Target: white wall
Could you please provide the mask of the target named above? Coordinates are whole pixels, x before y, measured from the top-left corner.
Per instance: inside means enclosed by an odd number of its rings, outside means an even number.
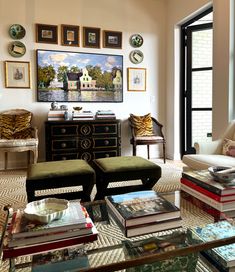
[[[165,9],[165,1],[159,0],[123,0],[119,1],[113,0],[38,0],[21,0],[20,2],[15,0],[0,0],[0,31],[1,35],[0,44],[0,111],[13,108],[25,108],[33,112],[34,116],[33,122],[39,129],[40,138],[39,151],[39,160],[43,161],[45,157],[44,134],[44,122],[47,118],[47,113],[50,107],[50,103],[36,102],[36,72],[35,49],[48,49],[68,51],[114,54],[119,54],[124,56],[124,78],[123,103],[67,103],[70,110],[74,106],[83,106],[84,109],[89,109],[95,111],[98,109],[112,109],[122,121],[122,155],[131,155],[131,148],[129,142],[130,135],[129,128],[126,121],[130,113],[143,114],[150,112],[161,122],[166,126],[165,121],[165,20],[166,16]],[[123,45],[122,49],[91,49],[80,47],[69,47],[58,45],[35,43],[35,23],[60,25],[63,24],[95,27],[99,27],[103,30],[123,31]],[[4,79],[4,70],[3,65],[5,60],[20,61],[30,61],[32,74],[32,89],[6,89]],[[7,47],[12,40],[8,34],[8,30],[11,25],[16,23],[21,24],[26,28],[26,36],[21,40],[26,46],[27,52],[22,58],[13,58],[8,54]],[[127,67],[142,67],[147,68],[147,92],[127,92],[126,73]],[[144,39],[144,44],[140,49],[144,54],[144,61],[138,65],[132,64],[129,60],[129,54],[133,49],[129,43],[129,36],[135,33],[140,33]],[[10,166],[18,166],[25,165],[25,154],[10,154]],[[146,150],[139,148],[139,153],[146,157]],[[152,156],[156,157],[159,154],[152,149]],[[59,44],[60,42],[60,30],[59,32]],[[1,162],[3,157],[1,153]]]

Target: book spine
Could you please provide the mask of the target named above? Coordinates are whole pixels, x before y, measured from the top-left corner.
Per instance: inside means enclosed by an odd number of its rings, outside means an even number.
[[[211,185],[196,178],[191,176],[184,172],[182,173],[182,177],[183,177],[189,180],[205,189],[211,191],[211,192],[216,194],[218,195],[222,195],[222,190]]]
[[[79,244],[91,242],[95,241],[98,237],[97,233],[93,233],[93,234],[85,236],[81,236],[81,237],[77,236],[70,239],[66,239],[57,241],[53,241],[48,243],[42,243],[34,245],[30,245],[30,246],[14,248],[4,247],[3,252],[3,259],[10,258],[19,257],[17,256],[31,255],[35,253],[43,252],[61,248],[64,248]]]
[[[204,202],[190,194],[184,191],[181,191],[181,197],[182,197],[186,200],[190,202],[194,205],[201,209],[215,218],[215,222],[216,221],[227,218],[226,217],[226,214],[222,212],[221,212],[213,207]]]
[[[216,271],[223,272],[228,272],[230,271],[229,268],[224,267],[219,261],[218,263],[218,260],[213,258],[207,251],[201,251],[200,254],[211,264],[218,270]]]
[[[185,185],[190,187],[195,190],[213,199],[216,201],[223,203],[228,202],[234,201],[235,199],[234,197],[234,200],[226,200],[228,201],[223,200],[223,197],[213,193],[212,192],[207,190],[202,187],[197,185],[189,180],[184,178],[181,178],[181,183],[185,184]]]
[[[220,211],[221,212],[225,210],[220,202],[217,202],[214,200],[189,187],[184,184],[181,183],[181,190],[185,191],[190,194],[206,203],[211,206]]]

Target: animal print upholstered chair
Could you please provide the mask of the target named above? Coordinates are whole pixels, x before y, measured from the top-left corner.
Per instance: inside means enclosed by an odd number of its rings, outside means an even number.
[[[0,152],[4,152],[5,154],[4,168],[7,169],[8,163],[8,152],[21,152],[28,151],[28,165],[30,162],[30,151],[32,151],[34,156],[33,158],[33,162],[36,163],[38,158],[38,132],[37,128],[31,126],[32,117],[32,113],[24,109],[11,109],[13,110],[8,110],[0,113]]]
[[[139,116],[132,114],[131,113],[129,118],[128,118],[131,129],[131,136],[130,142],[133,146],[133,156],[136,156],[136,153],[137,145],[147,145],[148,160],[150,157],[149,146],[151,145],[162,144],[163,150],[163,156],[164,164],[166,160],[165,151],[165,146],[166,142],[162,131],[163,125],[158,122],[155,118],[151,117],[150,113],[143,116]]]

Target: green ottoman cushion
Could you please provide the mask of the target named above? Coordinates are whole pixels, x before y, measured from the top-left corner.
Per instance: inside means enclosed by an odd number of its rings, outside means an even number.
[[[56,197],[68,199],[77,199],[79,198],[83,201],[90,201],[90,195],[94,185],[95,181],[95,172],[93,168],[84,160],[66,160],[64,161],[55,161],[43,162],[30,165],[28,170],[26,182],[26,190],[27,194],[28,202],[46,197],[41,194],[42,195],[35,195],[35,191],[40,190],[54,189],[74,186],[72,187],[82,186],[83,190],[78,191],[66,192],[68,190],[62,190],[64,191],[58,194],[45,195],[48,197]]]
[[[42,179],[47,179],[66,176],[73,176],[79,174],[80,177],[82,175],[93,174],[94,172],[93,168],[85,161],[83,160],[66,160],[64,161],[59,161],[43,162],[35,164],[32,164],[28,171],[28,174],[27,179],[33,180]]]
[[[107,195],[112,195],[141,190],[151,189],[156,183],[161,176],[161,167],[154,163],[141,157],[135,156],[118,156],[120,157],[115,157],[95,159],[93,162],[96,173],[96,181],[97,193],[95,199],[103,199]],[[110,182],[127,181],[129,180],[139,180],[143,181],[141,185],[131,185],[115,187],[112,188],[108,187]]]

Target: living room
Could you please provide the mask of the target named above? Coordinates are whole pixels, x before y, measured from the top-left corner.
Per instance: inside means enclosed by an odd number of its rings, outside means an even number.
[[[162,124],[167,143],[166,152],[168,159],[180,159],[180,123],[179,114],[180,110],[179,99],[179,27],[185,20],[207,8],[211,5],[211,1],[147,1],[127,1],[118,3],[114,1],[101,1],[97,3],[84,1],[70,1],[69,7],[77,7],[69,9],[67,3],[60,1],[29,1],[22,2],[19,7],[16,1],[1,1],[1,22],[2,42],[1,61],[25,61],[30,62],[31,70],[31,85],[30,89],[5,88],[5,73],[3,64],[1,68],[1,111],[16,108],[25,108],[33,113],[33,124],[39,129],[39,161],[45,161],[45,142],[44,123],[47,119],[47,114],[50,108],[50,103],[37,102],[37,91],[36,74],[37,70],[36,55],[36,49],[119,55],[123,55],[123,103],[58,103],[67,105],[70,111],[75,106],[81,106],[86,110],[112,109],[116,114],[117,118],[121,120],[122,143],[121,147],[122,155],[131,155],[130,131],[127,119],[130,113],[141,115],[149,112]],[[214,37],[213,52],[213,138],[217,138],[224,130],[232,115],[233,109],[229,99],[232,94],[229,85],[229,70],[231,65],[229,57],[229,28],[230,1],[213,1],[213,32]],[[82,30],[83,26],[96,27],[102,30],[122,31],[122,49],[103,48],[101,43],[101,48],[86,48],[82,46]],[[26,52],[24,56],[16,59],[8,53],[8,45],[12,40],[8,33],[9,26],[16,23],[21,24],[26,30],[26,35],[21,41],[26,45]],[[146,68],[146,92],[133,92],[127,90],[127,71],[128,67],[141,68]],[[58,25],[58,44],[36,43],[35,24]],[[80,26],[80,37],[81,41],[79,47],[61,46],[60,24],[75,25]],[[133,49],[129,42],[130,36],[136,33],[141,34],[144,40],[141,50],[144,56],[142,63],[133,65],[128,56]],[[9,167],[24,167],[26,154],[22,153],[10,154]],[[151,157],[159,157],[161,151],[157,148],[151,148]],[[139,147],[139,155],[147,156],[145,148]],[[1,167],[3,167],[3,154],[1,154]],[[89,17],[85,11],[89,6]],[[11,10],[10,14],[4,11]]]

